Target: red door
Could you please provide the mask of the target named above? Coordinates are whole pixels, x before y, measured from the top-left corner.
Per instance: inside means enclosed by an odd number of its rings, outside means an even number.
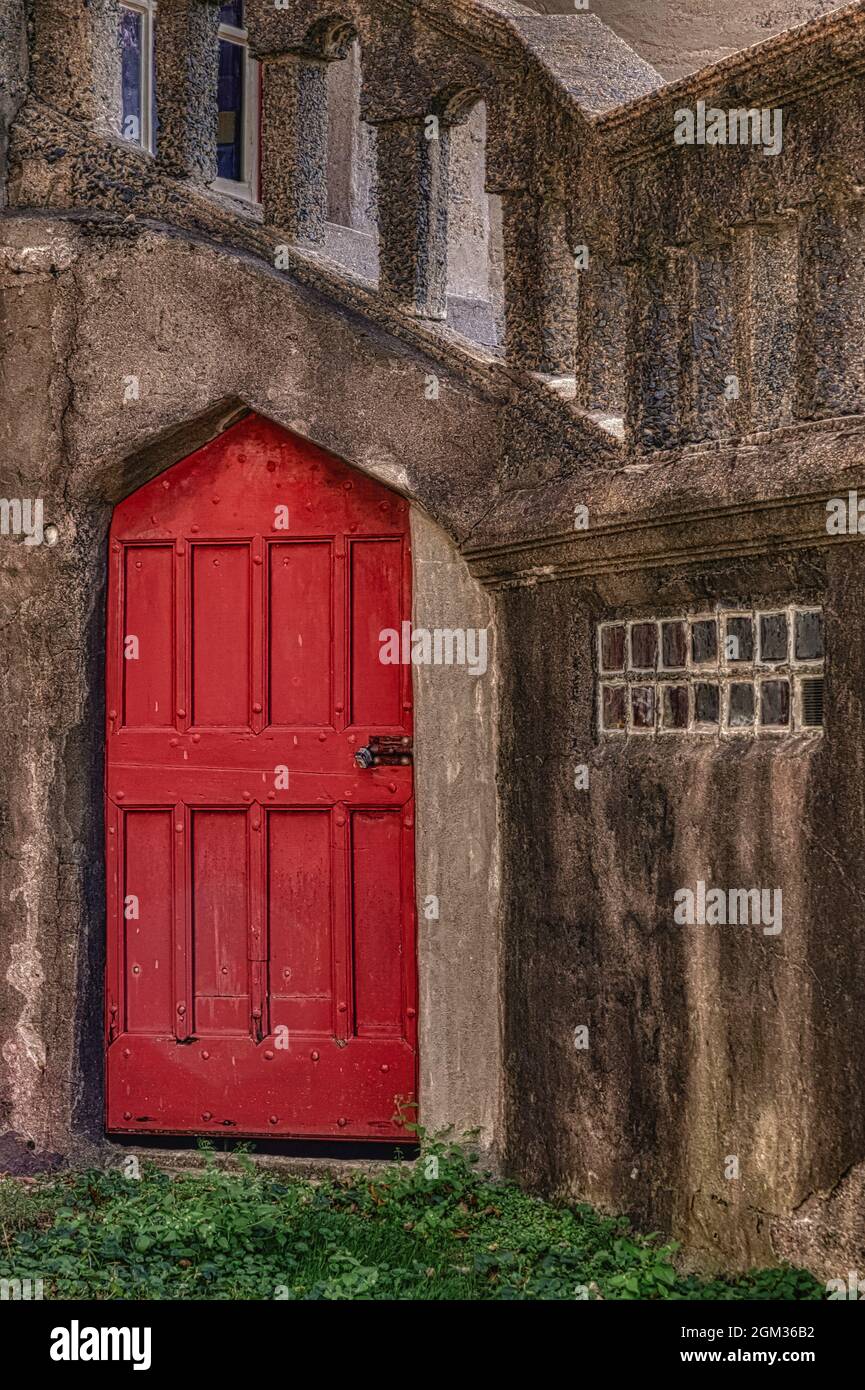
[[[372,1138],[405,1137],[404,1108],[416,1092],[416,1010],[411,667],[382,663],[380,634],[412,616],[408,505],[397,495],[264,419],[251,415],[118,505],[111,526],[107,653],[106,833],[108,877],[107,1124],[110,1131]],[[393,761],[360,767],[355,755],[382,736],[391,736]]]

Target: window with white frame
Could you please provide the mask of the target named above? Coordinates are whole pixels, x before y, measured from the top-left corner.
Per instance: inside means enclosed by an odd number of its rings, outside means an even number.
[[[246,32],[243,26],[243,0],[234,0],[220,8],[217,155],[217,177],[213,186],[223,191],[252,200],[257,198],[258,65],[250,58]]]
[[[155,148],[156,115],[154,85],[154,32],[155,0],[124,0],[120,7],[121,95],[122,102],[121,133],[124,139],[150,152]]]
[[[243,15],[243,0],[234,0],[220,8],[217,137],[217,173],[214,188],[252,201],[258,197],[258,64],[250,57]],[[122,0],[120,7],[120,36],[122,111],[121,132],[125,139],[151,153],[155,152],[157,135],[154,41],[157,0]]]

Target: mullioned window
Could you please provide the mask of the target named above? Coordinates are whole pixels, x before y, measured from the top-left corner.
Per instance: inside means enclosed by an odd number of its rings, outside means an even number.
[[[795,604],[764,609],[724,608],[665,618],[648,617],[598,624],[597,635],[599,732],[603,738],[672,734],[684,735],[749,736],[795,734],[820,735],[824,726],[824,632],[822,608]]]

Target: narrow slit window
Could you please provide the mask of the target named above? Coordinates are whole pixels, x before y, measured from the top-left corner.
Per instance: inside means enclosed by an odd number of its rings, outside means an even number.
[[[156,6],[155,0],[125,0],[120,6],[118,19],[119,29],[121,115],[120,134],[124,140],[151,153],[156,149],[156,109],[154,79],[154,26]]]
[[[140,145],[143,124],[142,119],[143,76],[142,69],[143,43],[142,38],[143,12],[122,7],[120,15],[122,111],[122,132],[124,139]]]
[[[234,0],[220,8],[218,88],[217,141],[217,177],[213,185],[219,190],[249,200],[255,200],[258,195],[258,65],[250,58],[244,20],[243,0]]]
[[[244,115],[244,49],[236,43],[220,39],[219,48],[217,163],[218,177],[238,183],[242,182],[245,174],[243,129]]]

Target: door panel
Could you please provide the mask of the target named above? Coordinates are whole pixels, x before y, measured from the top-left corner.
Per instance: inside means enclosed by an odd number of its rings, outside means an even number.
[[[165,1032],[172,1028],[172,813],[167,810],[129,810],[124,818],[125,840],[125,893],[121,904],[124,936],[124,966],[126,982],[126,1027],[129,1032],[140,1033]]]
[[[268,813],[269,990],[272,1026],[283,1025],[295,1033],[313,1036],[329,1026],[333,1013],[333,962],[331,918],[333,906],[333,885],[330,814],[324,811],[302,810]]]
[[[117,506],[111,528],[107,660],[106,833],[108,873],[108,1128],[115,1131],[375,1138],[404,1137],[403,1116],[413,1103],[416,1083],[416,1007],[412,767],[405,765],[360,768],[353,755],[374,735],[412,736],[411,667],[380,662],[381,629],[400,629],[411,613],[408,507],[402,499],[305,442],[253,414]]]
[[[192,1027],[197,1034],[249,1032],[250,1008],[248,957],[250,879],[247,846],[247,813],[236,811],[193,810],[191,818],[194,1011]]]
[[[401,838],[400,815],[398,811],[354,811],[351,816],[352,834],[353,908],[352,915],[355,1005],[355,1026],[359,1036],[400,1036],[403,1008],[401,993],[403,945],[401,923]]]
[[[173,721],[174,663],[173,617],[174,598],[173,583],[173,555],[171,546],[130,547],[125,552],[124,577],[125,633],[133,634],[148,655],[147,660],[135,659],[124,660],[124,722],[127,727],[169,727]]]
[[[195,545],[191,548],[192,564],[192,587],[190,611],[192,643],[192,723],[199,727],[250,727],[250,552],[248,546]]]
[[[332,547],[328,542],[310,543],[297,542],[269,546],[270,565],[269,570],[269,720],[277,726],[329,725],[332,708],[333,641],[331,589]]]
[[[353,541],[350,546],[352,595],[350,619],[352,637],[351,686],[351,707],[354,723],[363,723],[382,719],[397,726],[401,719],[401,666],[383,663],[379,659],[379,648],[367,639],[370,627],[377,633],[389,629],[400,632],[400,573],[402,561],[402,547],[398,541],[379,541],[373,542]]]

